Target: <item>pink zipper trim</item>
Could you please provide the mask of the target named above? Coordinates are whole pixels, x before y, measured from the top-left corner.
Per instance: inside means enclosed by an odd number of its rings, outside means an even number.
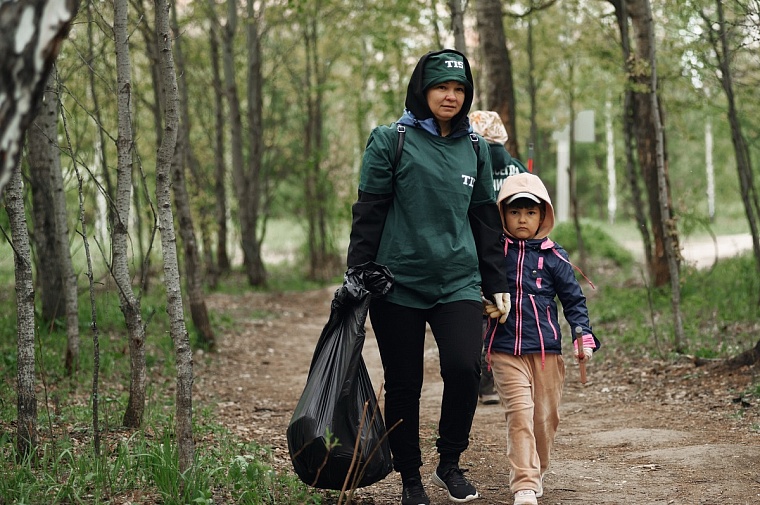
[[[496,323],[497,319],[493,318],[489,318],[487,325],[485,334],[488,335],[490,331],[490,336],[486,354],[487,368],[488,371],[491,371],[491,351],[497,327]],[[493,329],[490,328],[493,326]]]
[[[554,336],[554,340],[558,340],[558,332],[552,321],[549,307],[547,307],[546,310],[546,314],[547,320],[553,332]]]
[[[516,311],[515,318],[515,342],[514,355],[521,355],[522,345],[522,317],[523,319],[522,306],[523,290],[522,286],[523,280],[523,271],[525,256],[525,242],[521,240],[518,244],[518,250],[516,278],[516,298],[515,307]]]
[[[580,268],[573,264],[562,256],[556,249],[552,249],[552,251],[556,256],[576,270],[580,273],[582,277],[586,280],[593,289],[595,289],[595,286],[591,280],[584,274]]]
[[[542,370],[544,369],[545,361],[545,350],[543,334],[541,329],[539,312],[536,304],[534,295],[529,295],[529,298],[533,307],[534,317],[539,336],[541,351]]]

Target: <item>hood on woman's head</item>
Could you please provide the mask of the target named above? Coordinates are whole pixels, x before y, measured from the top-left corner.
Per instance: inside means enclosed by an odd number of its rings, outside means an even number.
[[[515,198],[511,197],[526,197],[545,203],[545,215],[536,235],[534,238],[539,239],[546,238],[553,229],[555,221],[555,216],[554,211],[549,194],[545,186],[539,177],[531,173],[527,172],[525,173],[520,173],[507,177],[500,189],[497,199],[497,203],[503,227],[506,232],[506,208],[509,202]]]
[[[460,82],[465,85],[465,99],[461,110],[452,120],[452,130],[456,129],[466,117],[471,107],[473,99],[473,79],[468,59],[461,53],[452,49],[443,49],[443,50],[427,53],[420,59],[412,73],[408,86],[405,104],[406,109],[410,111],[416,119],[420,121],[434,116],[428,105],[425,92],[429,87],[443,82],[452,81]]]

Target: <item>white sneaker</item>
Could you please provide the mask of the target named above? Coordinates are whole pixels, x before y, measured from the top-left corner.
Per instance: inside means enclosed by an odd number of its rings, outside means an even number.
[[[545,476],[541,475],[540,480],[539,486],[539,490],[536,493],[536,498],[539,498],[543,496],[543,491],[544,491],[543,487],[543,483],[544,477]]]
[[[490,393],[486,394],[479,395],[479,400],[481,404],[486,405],[494,405],[500,403],[500,398],[497,393]]]
[[[536,493],[532,490],[520,490],[515,493],[514,498],[514,505],[537,505]]]

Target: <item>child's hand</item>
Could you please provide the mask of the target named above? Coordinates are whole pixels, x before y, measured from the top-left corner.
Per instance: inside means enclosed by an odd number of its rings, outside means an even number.
[[[591,348],[585,347],[583,349],[583,356],[579,356],[577,348],[575,350],[575,359],[577,363],[581,361],[587,362],[591,360],[593,356],[593,351]]]
[[[510,301],[511,301],[509,293],[496,293],[492,296],[495,298],[496,302],[490,300],[482,297],[485,312],[490,318],[499,319],[499,322],[503,324],[507,318],[511,308]]]

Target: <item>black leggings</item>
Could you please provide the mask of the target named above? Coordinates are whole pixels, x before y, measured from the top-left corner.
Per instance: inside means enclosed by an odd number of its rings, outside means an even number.
[[[471,426],[477,404],[482,342],[482,304],[474,301],[460,301],[437,305],[429,309],[415,309],[394,304],[376,298],[370,304],[370,318],[377,341],[384,369],[385,421],[389,430],[398,420],[404,420],[389,433],[394,468],[404,476],[414,476],[422,465],[419,434],[419,419],[420,399],[424,373],[424,347],[426,323],[430,326],[438,347],[443,388],[443,393],[436,445],[442,462],[458,463],[459,456],[468,446]]]

